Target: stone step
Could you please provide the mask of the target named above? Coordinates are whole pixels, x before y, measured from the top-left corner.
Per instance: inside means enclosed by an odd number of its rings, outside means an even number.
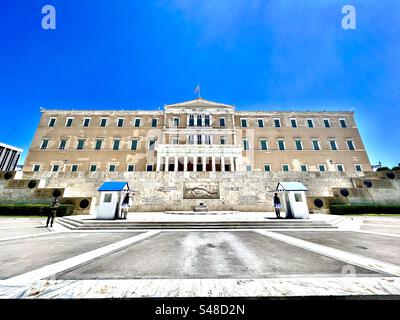
[[[150,221],[146,222],[110,221],[106,222],[102,221],[80,221],[69,218],[60,218],[56,220],[62,225],[70,229],[89,230],[96,230],[105,229],[109,230],[124,229],[226,229],[290,229],[306,229],[315,228],[315,229],[338,228],[326,222],[302,221],[218,221],[203,221],[199,222],[187,221],[180,222],[172,221]]]
[[[323,226],[332,225],[325,222],[302,221],[297,222],[292,220],[284,221],[111,221],[107,222],[101,221],[89,221],[79,222],[75,220],[68,220],[62,220],[68,222],[76,226],[111,226],[134,225],[151,225],[155,224],[166,225],[252,225],[256,224],[265,225],[290,225],[297,226],[306,225],[315,226],[319,225]]]

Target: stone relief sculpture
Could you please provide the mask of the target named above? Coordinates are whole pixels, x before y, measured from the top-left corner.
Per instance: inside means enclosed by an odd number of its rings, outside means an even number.
[[[183,199],[219,199],[219,184],[217,183],[188,183],[184,185]]]

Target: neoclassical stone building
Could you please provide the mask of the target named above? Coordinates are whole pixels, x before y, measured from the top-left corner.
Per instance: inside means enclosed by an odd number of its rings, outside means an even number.
[[[371,171],[370,162],[353,116],[353,112],[345,111],[298,112],[290,111],[236,111],[234,106],[200,99],[164,106],[164,110],[148,111],[53,110],[41,109],[42,115],[23,168],[23,172],[92,172],[97,171],[112,172],[151,171],[269,171],[275,172],[298,171],[324,171],[355,172]]]

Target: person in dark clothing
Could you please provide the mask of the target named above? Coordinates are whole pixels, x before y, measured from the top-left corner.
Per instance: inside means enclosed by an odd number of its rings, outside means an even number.
[[[278,219],[282,218],[280,216],[280,210],[282,207],[280,199],[277,194],[276,192],[275,195],[273,199],[273,202],[275,210],[276,215]]]
[[[59,201],[58,197],[54,197],[50,206],[50,208],[49,213],[47,219],[46,226],[47,228],[50,222],[50,227],[54,226],[53,225],[54,219],[56,215],[58,207],[59,207]]]
[[[122,219],[127,219],[127,215],[129,210],[130,204],[130,197],[129,193],[127,193],[124,198],[122,204]]]

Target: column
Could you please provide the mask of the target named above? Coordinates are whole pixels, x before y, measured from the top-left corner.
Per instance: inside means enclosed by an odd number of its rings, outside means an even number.
[[[224,156],[221,156],[221,171],[225,171],[225,161]]]
[[[238,156],[236,159],[236,171],[242,171],[242,165],[241,160]]]
[[[179,160],[178,162],[179,158],[178,156],[175,156],[174,166],[174,170],[175,172],[178,171],[178,166]]]
[[[4,148],[3,148],[0,153],[0,166],[1,164],[1,163],[6,153],[6,150],[8,149]],[[1,171],[1,167],[0,169]]]
[[[232,155],[230,158],[230,171],[235,171],[234,163],[234,159]]]
[[[159,172],[161,167],[161,160],[162,158],[158,153],[157,158],[156,171]]]
[[[197,170],[197,157],[195,156],[193,156],[193,171],[196,172]]]
[[[169,158],[167,155],[165,158],[165,172],[168,172],[169,170]]]
[[[20,154],[17,152],[13,160],[13,163],[11,165],[11,170],[15,170],[17,164],[20,157]]]
[[[7,170],[7,168],[9,163],[11,159],[12,154],[13,154],[12,150],[11,149],[4,163],[3,168],[6,172]]]
[[[212,171],[216,171],[216,157],[214,156],[212,156]]]
[[[206,171],[206,159],[207,159],[204,155],[202,158],[202,171]]]
[[[186,156],[184,156],[184,169],[182,170],[187,171],[188,167],[187,169],[188,163],[188,157]]]

